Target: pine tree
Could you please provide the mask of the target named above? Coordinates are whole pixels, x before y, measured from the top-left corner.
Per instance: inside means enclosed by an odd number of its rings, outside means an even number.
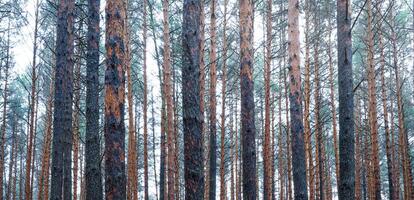
[[[204,170],[203,162],[202,128],[203,124],[202,120],[203,118],[200,103],[201,99],[200,98],[200,50],[201,42],[200,38],[201,24],[200,17],[202,4],[200,0],[185,0],[183,4],[183,24],[182,28],[183,34],[182,42],[183,46],[182,69],[182,84],[183,98],[182,102],[183,106],[184,143],[184,161],[185,183],[185,199],[203,199],[204,193],[204,178],[203,174]]]
[[[337,0],[337,26],[338,66],[338,80],[339,102],[339,157],[340,161],[339,172],[340,177],[338,191],[339,200],[351,200],[355,198],[355,170],[354,147],[354,137],[353,96],[352,62],[351,26],[351,21],[350,0]]]
[[[106,55],[105,90],[105,117],[104,121],[105,147],[105,156],[104,160],[105,164],[105,195],[107,200],[116,199],[126,199],[126,185],[125,162],[125,137],[124,114],[125,92],[125,62],[128,58],[126,49],[127,47],[126,32],[126,2],[119,0],[108,0],[106,3],[106,37],[105,41]]]
[[[252,75],[253,64],[253,0],[239,0],[240,44],[240,81],[241,103],[241,141],[243,168],[242,166],[243,195],[243,199],[256,199],[256,187],[256,146],[255,142],[256,132],[254,114],[253,73]]]
[[[73,78],[73,56],[74,46],[73,42],[74,38],[74,14],[75,0],[68,0],[66,1],[60,1],[57,16],[57,20],[56,56],[54,98],[54,108],[60,108],[54,110],[53,121],[52,165],[51,172],[51,199],[58,199],[67,200],[72,199],[72,181],[71,170],[72,158],[71,154],[72,148],[72,108],[73,86],[72,80]],[[26,196],[29,193],[26,187]]]
[[[294,190],[295,200],[304,200],[308,199],[306,181],[306,175],[305,152],[304,146],[303,125],[302,101],[300,72],[300,56],[299,29],[299,15],[298,0],[288,0],[288,32],[289,44],[288,48],[289,64],[289,70],[290,90],[289,99],[290,103],[291,139],[292,143],[291,147],[292,151],[292,158]]]

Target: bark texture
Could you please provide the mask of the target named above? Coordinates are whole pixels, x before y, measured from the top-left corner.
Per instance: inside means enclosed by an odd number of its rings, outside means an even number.
[[[201,44],[200,35],[200,21],[201,7],[202,5],[200,0],[185,0],[183,4],[183,24],[182,28],[183,32],[182,38],[183,52],[182,84],[183,98],[183,111],[184,137],[184,161],[185,183],[185,199],[192,200],[203,199],[204,193],[204,178],[203,174],[204,170],[203,161],[202,128],[203,124],[202,122],[203,118],[200,106],[200,88],[199,83],[200,79],[200,48]]]
[[[104,154],[105,170],[105,199],[109,200],[126,198],[126,181],[125,158],[125,126],[124,122],[125,86],[125,60],[128,58],[127,53],[127,44],[125,27],[126,19],[126,2],[121,0],[108,0],[106,3],[106,36],[105,40],[106,56],[105,85],[105,117],[104,122],[105,150]]]
[[[71,166],[72,158],[71,154],[72,146],[72,108],[73,86],[72,80],[73,78],[73,72],[74,30],[74,14],[75,0],[61,0],[59,4],[57,16],[56,60],[55,79],[55,96],[54,107],[59,109],[54,110],[52,155],[51,182],[51,194],[50,199],[57,200],[68,200],[72,199],[72,186]]]
[[[354,118],[353,109],[354,105],[353,96],[352,61],[351,23],[351,12],[350,10],[351,4],[349,0],[337,0],[337,26],[338,68],[338,80],[339,102],[339,162],[339,183],[338,192],[339,200],[351,200],[355,198],[355,170],[354,147]]]
[[[289,96],[290,108],[291,136],[292,146],[291,145],[292,153],[293,178],[294,186],[294,196],[295,200],[307,200],[308,198],[306,182],[306,167],[304,141],[303,123],[302,100],[300,72],[300,53],[299,30],[299,4],[298,0],[288,0],[288,36],[289,40],[288,44],[289,68],[290,92]]]
[[[243,195],[243,199],[252,200],[256,198],[256,161],[256,148],[255,139],[256,135],[254,107],[253,78],[253,0],[239,0],[240,34],[240,75],[241,109],[241,136],[242,158],[243,168],[242,166]]]

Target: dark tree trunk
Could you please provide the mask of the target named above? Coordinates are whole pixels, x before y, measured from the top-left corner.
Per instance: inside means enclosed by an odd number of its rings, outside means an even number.
[[[99,127],[99,90],[96,89],[99,88],[99,52],[100,30],[99,23],[100,19],[99,16],[100,0],[88,0],[88,31],[87,35],[88,39],[87,54],[87,59],[86,98],[86,132],[85,155],[85,178],[86,200],[103,199],[103,188],[101,176],[101,157],[100,150]]]
[[[106,41],[105,45],[106,51],[105,93],[105,125],[104,129],[105,139],[105,194],[107,200],[126,199],[125,150],[125,133],[124,114],[125,92],[125,71],[124,67],[127,56],[126,53],[126,33],[125,29],[126,17],[126,2],[121,0],[108,0],[106,6]]]
[[[339,200],[351,200],[355,198],[355,170],[354,147],[354,112],[353,108],[354,106],[353,95],[352,62],[351,22],[350,0],[337,0],[337,33],[338,55],[338,80],[339,102],[339,149],[340,159],[339,172],[340,176],[338,191]]]
[[[200,22],[201,0],[185,0],[183,6],[183,57],[182,80],[183,102],[183,113],[184,135],[184,156],[185,186],[186,190],[185,199],[192,200],[203,199],[204,189],[203,163],[202,132],[202,121],[203,117],[200,107],[200,94],[199,81],[200,47],[201,43],[200,36]]]
[[[288,5],[288,36],[289,40],[288,42],[289,68],[290,92],[289,96],[290,108],[290,119],[291,125],[290,130],[291,144],[294,191],[294,200],[308,200],[306,178],[306,164],[304,142],[303,117],[302,106],[302,100],[300,72],[300,53],[299,30],[299,15],[298,0],[289,0]]]
[[[239,2],[240,30],[240,77],[241,99],[241,127],[242,161],[243,165],[242,169],[243,185],[243,199],[252,200],[256,198],[256,157],[255,138],[256,132],[255,128],[254,111],[253,76],[252,72],[253,66],[253,0],[242,0]]]
[[[72,184],[71,171],[71,167],[72,133],[72,108],[73,86],[72,80],[73,78],[73,63],[74,38],[73,34],[74,28],[74,14],[75,0],[63,0],[65,1],[60,1],[57,16],[57,29],[56,52],[55,89],[55,96],[54,107],[58,108],[54,110],[52,155],[51,184],[51,199],[56,200],[68,200],[72,199],[71,184]]]

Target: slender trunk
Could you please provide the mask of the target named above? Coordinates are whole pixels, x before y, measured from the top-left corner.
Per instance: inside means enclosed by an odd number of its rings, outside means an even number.
[[[37,63],[36,63],[38,43],[37,42],[38,29],[39,17],[39,9],[40,5],[38,0],[36,2],[35,23],[34,38],[33,49],[33,53],[31,77],[31,98],[30,111],[31,109],[30,118],[30,122],[28,148],[27,146],[28,150],[26,161],[26,167],[25,190],[25,195],[26,199],[31,199],[32,195],[31,178],[32,163],[32,159],[34,160],[34,158],[32,158],[32,150],[34,145],[33,143],[34,137],[35,132],[34,134],[35,120],[34,122],[35,114],[35,107],[36,89],[37,73],[36,75],[37,67]]]
[[[199,55],[199,76],[200,98],[200,106],[202,118],[202,142],[203,148],[207,146],[208,146],[208,135],[205,130],[206,130],[206,126],[207,124],[204,119],[205,113],[205,64],[204,60],[205,46],[205,13],[204,8],[205,10],[205,4],[204,0],[201,0],[200,13],[200,44]],[[208,178],[208,164],[209,152],[210,151],[206,150],[203,155],[203,162],[205,167],[203,173],[206,180],[210,180]],[[205,199],[209,199],[208,194],[209,196],[209,181],[205,181],[204,192],[204,197]]]
[[[308,166],[307,172],[309,192],[309,199],[314,200],[315,195],[314,186],[314,171],[313,161],[312,144],[311,139],[310,116],[310,99],[311,95],[310,84],[310,50],[309,45],[310,47],[309,34],[310,30],[309,29],[310,4],[309,1],[311,0],[306,0],[305,5],[305,59],[305,63],[304,96],[304,127],[306,158],[307,156],[307,168]]]
[[[54,77],[52,74],[52,77],[50,81],[49,90],[49,95],[47,100],[46,111],[46,120],[44,138],[42,157],[42,163],[40,181],[39,187],[38,198],[39,200],[43,199],[44,200],[49,199],[49,182],[50,160],[50,156],[52,137],[52,124],[53,110],[54,88]]]
[[[278,161],[279,167],[278,165],[279,177],[279,186],[280,186],[279,190],[280,196],[280,200],[285,200],[285,195],[284,190],[285,192],[284,185],[285,179],[284,168],[283,147],[284,141],[283,143],[282,123],[282,109],[281,105],[282,93],[282,89],[279,89],[279,93],[278,100],[279,98],[278,105],[278,112],[279,120],[278,118],[279,127],[278,125],[279,130],[278,143]],[[282,85],[282,66],[280,63],[279,70],[279,85]]]
[[[412,182],[410,161],[409,152],[409,146],[408,141],[404,138],[406,138],[406,131],[404,121],[404,114],[402,94],[402,84],[400,78],[398,62],[397,36],[395,29],[393,10],[395,8],[391,8],[390,14],[391,22],[391,37],[393,60],[393,66],[395,71],[396,91],[397,98],[398,120],[398,133],[399,155],[401,159],[402,167],[403,178],[404,188],[403,199],[412,199]]]
[[[184,161],[185,183],[185,199],[203,199],[204,194],[203,157],[203,142],[202,144],[203,118],[200,103],[201,99],[200,98],[200,47],[202,42],[200,38],[201,23],[200,18],[202,4],[200,0],[185,0],[183,4],[183,38],[182,42],[183,46],[182,84],[183,98],[183,116],[184,138]]]
[[[37,132],[38,112],[39,94],[38,96],[36,91],[35,113],[34,118],[34,133],[33,142],[32,157],[32,161],[31,166],[32,166],[31,170],[31,174],[30,187],[31,188],[30,195],[30,199],[33,199],[33,194],[34,186],[33,188],[35,173],[35,166],[38,167],[35,165],[36,157],[36,146]],[[37,88],[39,88],[39,82],[37,82]]]
[[[14,161],[14,173],[12,178],[13,180],[11,188],[11,192],[12,198],[10,199],[15,200],[17,197],[16,189],[17,177],[18,179],[17,170],[18,172],[17,163],[18,165],[17,161],[19,145],[19,144],[16,140],[14,147],[14,153],[13,157]],[[17,140],[17,135],[15,135],[14,139]],[[16,127],[18,122],[16,119]]]
[[[125,29],[126,51],[126,58],[125,63],[127,78],[127,88],[128,110],[128,162],[127,191],[127,200],[138,200],[138,188],[137,153],[137,141],[136,139],[138,135],[135,131],[134,116],[134,107],[132,75],[131,55],[130,40],[130,32],[128,26],[128,16],[126,16],[125,25],[124,23]],[[146,101],[146,72],[145,59],[144,62],[144,105]],[[146,127],[146,120],[143,125]],[[145,57],[145,50],[144,51],[144,59]],[[144,139],[145,137],[145,129],[144,132]],[[145,44],[143,48],[145,49]],[[145,146],[145,140],[144,143]]]
[[[381,92],[383,108],[384,121],[385,133],[386,149],[387,167],[388,177],[389,199],[392,200],[398,200],[399,198],[398,193],[395,193],[395,184],[394,180],[395,180],[393,172],[394,172],[393,167],[393,162],[391,154],[393,150],[393,146],[391,144],[389,125],[388,113],[387,104],[387,97],[385,77],[385,57],[384,52],[383,35],[382,24],[378,22],[378,36],[380,53],[381,85]],[[380,12],[381,4],[377,2],[377,11]]]
[[[181,186],[180,179],[180,172],[179,151],[179,131],[178,126],[179,122],[178,109],[178,92],[176,88],[176,73],[175,66],[174,64],[173,71],[173,101],[175,106],[174,107],[174,113],[173,111],[174,118],[173,122],[174,136],[174,168],[176,169],[174,173],[175,182],[174,188],[175,198],[178,200],[180,199],[180,184]]]
[[[78,175],[79,164],[79,160],[80,130],[80,97],[81,99],[80,93],[81,87],[80,83],[81,75],[81,61],[77,59],[77,63],[75,64],[74,79],[74,93],[73,104],[74,110],[72,114],[73,114],[73,123],[72,127],[73,131],[73,166],[73,200],[77,200]],[[82,51],[79,46],[78,49],[79,53]],[[82,26],[82,22],[80,22],[80,29],[79,27],[80,30]],[[80,41],[79,43],[76,45],[80,45]],[[80,58],[82,55],[79,54]]]
[[[87,74],[86,77],[86,118],[85,147],[85,187],[85,194],[86,200],[103,199],[103,192],[98,191],[103,191],[101,165],[101,162],[99,124],[99,90],[95,89],[99,87],[99,60],[100,22],[99,10],[100,8],[100,0],[88,0],[88,21],[87,44],[86,67]]]
[[[170,51],[170,42],[169,19],[169,0],[162,0],[163,14],[163,37],[164,45],[163,68],[165,77],[164,84],[165,100],[167,108],[166,112],[167,118],[167,160],[168,170],[167,168],[168,176],[167,182],[168,188],[167,186],[168,192],[168,200],[174,200],[174,174],[176,169],[174,167],[174,147],[173,140],[174,142],[173,118],[174,106],[173,104],[171,76]]]
[[[156,199],[159,199],[158,188],[157,172],[156,167],[157,166],[156,161],[156,154],[155,152],[156,148],[156,144],[155,127],[155,119],[154,98],[151,92],[151,116],[152,134],[152,153],[153,165],[154,179],[155,187]]]
[[[125,68],[128,70],[129,66],[123,66],[127,64],[129,56],[127,54],[128,45],[126,35],[126,2],[119,0],[108,0],[106,3],[106,43],[105,42],[106,52],[105,93],[105,117],[104,121],[105,147],[104,157],[105,165],[105,194],[107,200],[116,199],[126,199],[126,194],[125,159],[125,137],[124,114],[125,92]]]
[[[272,0],[267,0],[266,21],[266,51],[264,67],[265,94],[265,106],[264,139],[263,155],[264,163],[264,189],[263,200],[272,200],[272,178],[273,180],[272,171],[272,156],[270,128],[270,83],[271,71],[270,67],[271,63],[271,55],[272,33],[272,22],[271,18],[272,14]]]
[[[13,182],[13,176],[12,178],[13,173],[17,168],[18,167],[14,167],[16,146],[17,146],[16,128],[17,118],[16,120],[16,115],[17,114],[13,113],[12,132],[11,138],[12,142],[12,144],[10,150],[10,156],[9,167],[8,172],[9,170],[8,180],[7,191],[6,195],[6,199],[11,199],[11,198],[13,191],[12,192],[13,186],[12,188]]]
[[[216,183],[217,164],[216,162],[217,158],[216,151],[217,147],[216,141],[217,139],[216,134],[217,130],[216,123],[217,125],[216,114],[216,92],[217,76],[217,72],[216,68],[217,64],[216,45],[216,14],[215,16],[216,8],[216,0],[211,0],[211,4],[210,11],[211,14],[210,19],[210,42],[211,40],[210,49],[210,77],[209,100],[209,129],[210,127],[209,150],[209,199],[214,200],[216,197]]]
[[[1,136],[1,141],[0,162],[0,199],[3,199],[3,189],[4,171],[5,173],[4,167],[5,169],[4,160],[5,154],[6,132],[7,111],[8,95],[8,85],[9,71],[10,49],[10,21],[9,21],[7,37],[7,41],[6,60],[4,72],[5,77],[4,78],[3,101],[3,113],[2,117]]]
[[[237,138],[235,138],[234,129],[233,112],[234,114],[234,103],[233,101],[230,107],[230,114],[229,112],[230,118],[230,180],[230,200],[235,200],[235,156],[235,142]],[[233,95],[230,95],[230,97],[233,97]],[[226,6],[228,5],[226,4],[225,4]]]
[[[328,45],[328,52],[329,72],[329,76],[330,98],[330,105],[332,113],[332,127],[333,141],[335,160],[335,174],[337,188],[339,185],[339,156],[337,126],[337,117],[335,100],[334,81],[334,73],[333,60],[332,56],[333,56],[331,43],[332,44],[331,38],[332,28],[331,18],[329,18],[328,27],[329,36],[328,37],[329,44]],[[329,10],[329,13],[331,13],[331,10]]]
[[[361,147],[363,143],[362,143],[361,114],[358,97],[359,96],[355,95],[355,103],[356,101],[355,108],[355,200],[361,200],[362,198],[361,182],[362,170],[362,149]]]
[[[369,118],[371,138],[372,148],[372,169],[371,167],[373,178],[372,186],[368,186],[373,189],[373,199],[377,200],[381,199],[381,190],[379,156],[378,132],[377,115],[376,106],[377,108],[376,93],[375,66],[374,61],[374,36],[372,28],[372,19],[371,0],[367,0],[368,17],[367,34],[368,52],[367,71],[368,85],[369,107]]]
[[[400,193],[400,165],[398,152],[398,148],[394,146],[396,146],[395,131],[394,124],[394,100],[390,100],[390,137],[391,135],[390,142],[393,150],[391,153],[391,158],[394,162],[393,163],[393,174],[395,174],[394,178],[395,188],[395,193],[397,197],[397,200],[401,198]],[[389,89],[391,92],[392,88],[392,84],[390,84]],[[392,73],[391,71],[391,75],[392,77]]]
[[[319,66],[319,42],[315,40],[314,55],[314,67],[315,73],[314,71],[315,76],[314,80],[315,88],[314,92],[315,106],[314,108],[315,112],[315,131],[316,151],[315,155],[316,155],[315,161],[317,166],[316,171],[317,180],[316,181],[316,186],[318,189],[316,193],[316,199],[324,200],[324,169],[323,148],[322,150],[323,140],[322,125],[320,113],[321,106],[320,103],[320,89]],[[315,15],[315,32],[317,37],[320,36],[318,31],[319,23]]]
[[[148,187],[148,177],[149,179],[148,172],[149,174],[148,167],[148,134],[147,121],[148,123],[147,116],[147,101],[148,103],[147,96],[148,89],[147,82],[147,59],[146,55],[147,51],[147,41],[146,43],[147,37],[147,0],[144,0],[143,3],[143,73],[144,85],[143,104],[144,136],[144,200],[148,200],[149,198]]]
[[[223,37],[223,55],[222,76],[222,105],[221,110],[222,108],[221,119],[221,148],[220,153],[221,151],[220,168],[220,200],[226,200],[226,190],[225,169],[225,125],[226,127],[225,121],[226,115],[225,111],[226,107],[226,96],[227,68],[226,64],[227,58],[227,37],[226,33],[227,25],[227,6],[228,0],[225,0],[224,5],[224,10]]]
[[[337,33],[338,55],[338,80],[339,102],[339,158],[340,160],[339,165],[339,183],[338,192],[339,200],[351,200],[355,198],[355,169],[354,146],[354,131],[353,102],[353,90],[352,67],[352,54],[351,31],[351,11],[350,9],[351,5],[349,0],[337,0]]]
[[[242,191],[241,188],[241,165],[239,161],[240,153],[240,138],[238,128],[238,114],[237,105],[236,103],[235,114],[234,112],[235,122],[235,136],[236,140],[235,145],[236,153],[235,158],[236,170],[236,200],[240,200]],[[237,99],[237,89],[235,89],[236,97]]]

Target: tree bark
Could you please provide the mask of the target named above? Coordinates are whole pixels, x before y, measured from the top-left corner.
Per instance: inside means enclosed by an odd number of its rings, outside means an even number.
[[[243,185],[243,199],[251,200],[256,198],[256,161],[256,146],[255,142],[256,132],[254,116],[256,115],[254,114],[253,73],[253,0],[240,0],[239,4],[240,36],[240,77],[241,99],[241,137],[242,157],[243,165],[242,169]]]
[[[395,28],[396,28],[394,20],[395,20],[393,14],[394,8],[392,7],[389,14],[391,19],[391,39],[392,47],[393,61],[392,65],[394,69],[397,101],[398,119],[398,139],[399,151],[398,153],[401,159],[402,167],[403,178],[404,188],[403,199],[412,199],[412,191],[413,187],[412,182],[410,161],[409,152],[409,146],[408,142],[406,138],[406,132],[404,120],[404,112],[402,94],[402,84],[400,78],[400,74],[398,62],[397,35]]]
[[[204,191],[203,161],[202,134],[203,118],[200,103],[201,99],[200,98],[200,50],[201,43],[200,36],[201,24],[200,17],[202,4],[200,0],[185,0],[183,4],[183,36],[182,40],[183,48],[182,78],[183,104],[183,114],[184,136],[184,161],[185,183],[185,199],[203,199]]]
[[[127,52],[126,25],[126,2],[119,0],[108,0],[106,3],[106,41],[105,45],[106,51],[105,91],[105,124],[104,128],[105,140],[105,197],[107,200],[118,199],[126,199],[125,157],[125,136],[124,115],[125,93],[125,65],[128,58]]]
[[[355,170],[354,147],[354,135],[353,96],[352,61],[351,23],[351,11],[350,9],[351,5],[349,0],[337,0],[337,29],[338,61],[338,80],[339,102],[339,157],[340,161],[339,166],[339,183],[338,192],[339,200],[351,200],[355,198]]]
[[[215,200],[216,196],[216,189],[217,159],[217,143],[217,139],[216,134],[217,130],[216,123],[217,125],[216,112],[216,103],[217,105],[216,96],[217,72],[216,68],[217,64],[216,45],[216,17],[215,13],[216,7],[216,0],[211,0],[210,14],[210,43],[211,41],[210,48],[210,77],[209,100],[209,124],[210,128],[209,149],[209,200]]]
[[[294,190],[295,200],[307,200],[308,198],[306,182],[306,167],[304,143],[302,101],[300,73],[300,53],[299,30],[299,4],[298,0],[288,0],[288,36],[289,40],[288,44],[289,64],[290,96],[289,94],[290,108],[291,133],[292,147],[292,158]]]
[[[147,81],[147,60],[146,56],[147,50],[147,41],[146,43],[147,37],[147,0],[144,0],[143,3],[143,73],[144,85],[143,104],[144,136],[144,200],[148,200],[149,198],[148,185],[148,178],[149,180],[148,173],[149,173],[148,168],[148,134],[147,121],[148,123],[147,116],[147,107],[148,101],[147,94],[148,90]]]
[[[272,28],[272,19],[271,21],[272,13],[272,0],[267,0],[266,15],[266,45],[264,69],[265,93],[265,106],[264,139],[263,153],[264,169],[264,189],[263,200],[272,200],[272,178],[273,180],[272,171],[272,151],[270,129],[270,82],[271,74],[270,70],[271,60]]]
[[[164,83],[165,100],[167,109],[166,111],[167,119],[167,162],[168,170],[167,168],[168,177],[167,181],[168,197],[169,200],[174,200],[174,175],[175,171],[174,162],[174,127],[173,116],[174,112],[172,92],[171,74],[170,53],[171,55],[170,48],[169,13],[169,0],[162,0],[163,14],[163,38],[164,46],[163,65],[163,69],[165,78]]]
[[[73,78],[73,64],[74,38],[73,34],[74,28],[74,14],[75,0],[66,0],[64,1],[60,1],[58,9],[57,18],[56,58],[54,95],[55,95],[54,107],[59,109],[54,109],[53,126],[52,160],[51,179],[51,199],[55,200],[59,199],[66,200],[72,199],[72,185],[71,166],[72,158],[71,154],[72,146],[72,108],[73,86],[72,80]],[[26,197],[28,192],[26,190]]]
[[[372,185],[368,186],[373,189],[373,199],[377,200],[381,200],[381,189],[380,170],[379,155],[378,132],[377,114],[376,87],[375,73],[374,54],[374,34],[372,28],[372,15],[371,0],[367,0],[368,17],[367,34],[368,52],[367,71],[368,85],[369,107],[369,119],[370,129],[372,148],[372,154],[371,152],[372,160],[372,168],[369,169],[372,170],[373,180]]]
[[[223,19],[224,17],[223,28],[223,54],[222,77],[222,103],[221,107],[222,111],[221,116],[221,149],[220,154],[221,152],[220,165],[220,200],[226,200],[226,190],[225,169],[225,152],[225,129],[226,123],[225,125],[226,111],[225,113],[226,105],[226,97],[227,71],[227,67],[226,63],[227,59],[227,37],[226,33],[227,25],[227,6],[228,0],[224,0],[224,14]]]
[[[99,87],[99,51],[100,29],[99,25],[100,21],[99,11],[100,7],[100,0],[88,0],[88,17],[87,48],[86,69],[87,73],[86,78],[86,111],[85,154],[85,186],[86,184],[85,192],[86,200],[103,199],[103,193],[98,191],[103,191],[101,165],[100,141],[99,126],[99,90],[95,89]]]
[[[25,190],[25,195],[26,199],[31,199],[32,195],[31,178],[32,162],[32,158],[33,152],[32,154],[34,144],[33,143],[35,131],[34,126],[35,128],[35,106],[36,90],[37,76],[36,72],[37,68],[37,63],[36,63],[38,44],[37,42],[39,18],[39,9],[40,5],[38,0],[36,0],[35,22],[34,37],[33,50],[33,54],[31,74],[31,90],[30,119],[29,138],[28,145],[27,149],[28,149],[26,161],[26,167]]]

